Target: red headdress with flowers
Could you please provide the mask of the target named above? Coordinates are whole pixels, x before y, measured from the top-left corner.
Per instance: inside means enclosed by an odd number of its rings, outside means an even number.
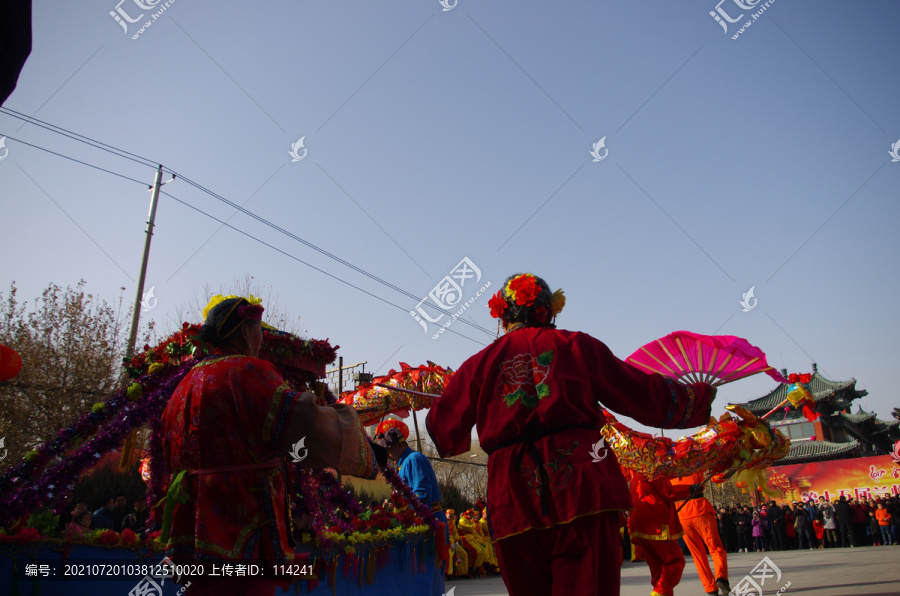
[[[511,307],[523,307],[532,311],[529,318],[532,322],[543,325],[550,324],[564,307],[566,300],[563,290],[558,289],[551,295],[549,301],[539,299],[543,289],[536,276],[528,273],[512,276],[496,294],[488,302],[492,318],[507,320],[507,315]]]

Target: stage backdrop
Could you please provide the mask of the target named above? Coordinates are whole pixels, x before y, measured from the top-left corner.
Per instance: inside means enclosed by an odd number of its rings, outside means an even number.
[[[782,500],[789,502],[793,500],[806,500],[811,497],[817,500],[822,495],[830,502],[844,494],[847,498],[866,499],[883,497],[887,494],[894,495],[900,494],[900,465],[895,464],[891,455],[868,457],[772,467],[765,470],[768,486],[780,494]]]

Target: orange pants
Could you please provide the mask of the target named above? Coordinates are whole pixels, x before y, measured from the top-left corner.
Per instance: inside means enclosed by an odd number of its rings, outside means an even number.
[[[642,538],[634,538],[633,541],[640,546],[651,573],[651,581],[654,591],[664,596],[673,596],[675,587],[680,581],[685,564],[685,560],[677,540],[650,540]]]
[[[684,529],[684,541],[690,551],[700,579],[706,592],[710,593],[718,591],[714,580],[719,578],[728,579],[727,556],[718,533],[716,515],[710,514],[680,520]],[[710,568],[707,558],[707,548],[714,562],[715,574]]]

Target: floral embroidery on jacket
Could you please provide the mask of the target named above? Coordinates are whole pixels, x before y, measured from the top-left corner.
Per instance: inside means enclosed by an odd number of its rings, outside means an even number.
[[[508,408],[512,406],[517,402],[529,409],[535,409],[541,399],[550,395],[549,387],[544,382],[550,371],[550,366],[554,356],[553,351],[546,351],[536,357],[529,353],[517,355],[513,358],[502,363],[500,379],[500,394]]]
[[[579,445],[579,441],[573,441],[570,449],[562,448],[553,449],[558,456],[550,461],[543,463],[543,467],[547,474],[549,487],[553,490],[563,490],[570,480],[574,471],[573,465],[567,461]],[[519,472],[525,476],[529,487],[539,496],[541,483],[539,466],[529,464],[524,461],[519,465]]]

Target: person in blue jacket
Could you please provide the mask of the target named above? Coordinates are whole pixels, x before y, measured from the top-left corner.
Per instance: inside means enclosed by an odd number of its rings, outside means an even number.
[[[388,430],[376,443],[386,448],[388,457],[396,464],[400,478],[406,482],[418,498],[430,508],[436,519],[446,526],[447,519],[440,501],[441,497],[436,476],[430,462],[426,456],[410,448],[402,431],[396,427]],[[444,594],[444,572],[439,570],[434,576],[431,594],[439,596]]]

